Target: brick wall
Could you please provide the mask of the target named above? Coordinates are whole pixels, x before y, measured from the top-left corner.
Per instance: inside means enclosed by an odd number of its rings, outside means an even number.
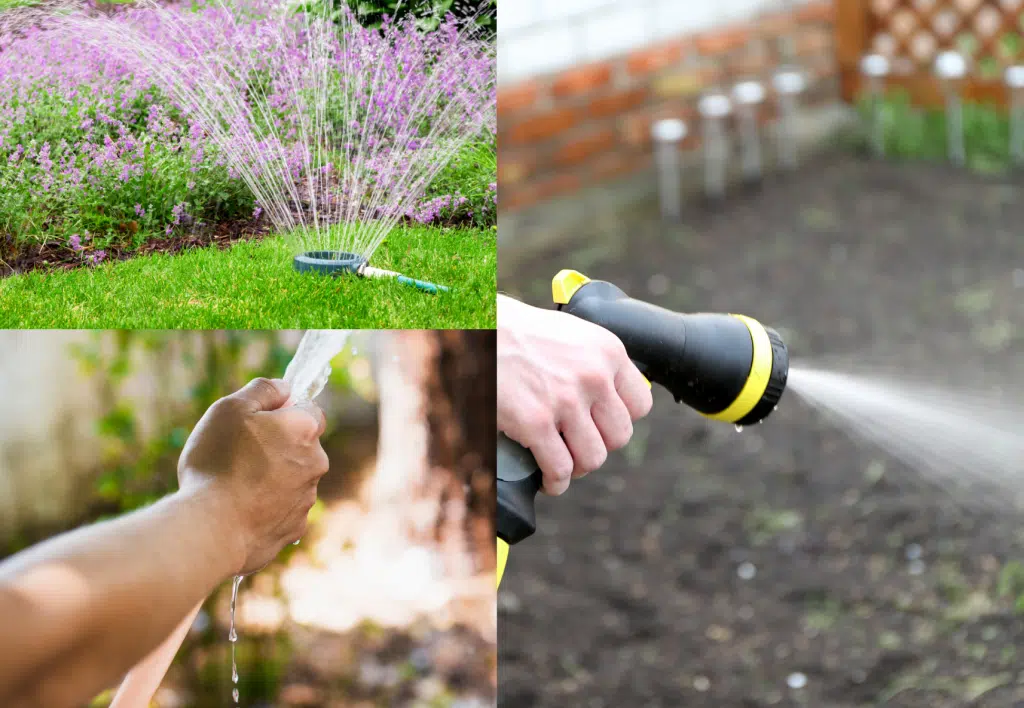
[[[677,116],[686,120],[691,130],[683,149],[697,149],[700,143],[696,104],[701,94],[713,87],[727,88],[738,79],[755,78],[766,80],[780,63],[785,46],[790,48],[811,82],[805,103],[821,103],[836,100],[838,93],[834,52],[832,2],[817,0],[789,11],[763,16],[754,21],[738,21],[698,33],[664,39],[627,52],[517,81],[502,80],[498,91],[500,210],[512,211],[601,182],[651,167],[650,125],[658,119]],[[763,121],[773,119],[771,100],[764,103]]]

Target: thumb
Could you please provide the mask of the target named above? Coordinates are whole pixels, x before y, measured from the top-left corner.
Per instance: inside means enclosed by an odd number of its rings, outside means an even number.
[[[285,405],[290,395],[290,386],[286,381],[279,379],[255,378],[244,387],[228,397],[244,400],[249,403],[254,412],[277,410]]]

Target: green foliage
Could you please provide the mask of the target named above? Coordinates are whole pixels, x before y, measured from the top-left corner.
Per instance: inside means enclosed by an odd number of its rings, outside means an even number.
[[[447,15],[451,14],[460,19],[473,19],[483,31],[493,34],[496,30],[496,16],[497,0],[335,0],[335,2],[347,2],[348,7],[354,12],[364,26],[379,27],[385,18],[400,19],[410,15],[416,16],[418,27],[427,31],[434,30]]]
[[[947,159],[947,123],[945,110],[939,109],[922,109],[913,105],[905,92],[893,92],[880,102],[880,114],[884,128],[886,157],[894,159],[943,161]],[[1009,120],[1005,112],[993,105],[965,103],[963,109],[964,142],[968,165],[973,169],[988,172],[1004,170],[1009,166]],[[866,125],[873,125],[874,109],[870,100],[866,98],[859,101],[859,110]]]
[[[167,225],[175,222],[174,208],[181,204],[191,219],[210,222],[250,215],[255,201],[242,180],[229,177],[228,170],[208,158],[194,166],[192,150],[184,143],[150,139],[145,119],[151,106],[165,107],[170,120],[184,126],[184,119],[169,107],[171,103],[154,89],[146,98],[123,104],[120,89],[116,90],[112,102],[122,108],[111,118],[121,121],[140,146],[139,172],[125,176],[122,161],[111,161],[75,189],[51,190],[42,200],[37,187],[48,179],[51,168],[44,161],[27,158],[11,162],[5,155],[5,168],[0,170],[0,229],[20,241],[66,241],[75,233],[94,250],[114,245],[133,248],[153,238],[164,238]],[[31,152],[48,149],[55,165],[72,158],[82,140],[102,146],[105,138],[117,139],[117,128],[98,119],[95,101],[88,86],[83,86],[73,102],[54,92],[40,92],[22,106],[25,119],[9,123],[4,145],[22,145]],[[83,130],[83,122],[92,122],[91,127]]]
[[[1006,564],[1001,571],[998,579],[996,591],[1000,598],[1009,598],[1013,600],[1016,613],[1024,615],[1024,564],[1018,561],[1011,561]]]
[[[449,195],[466,198],[465,203],[452,205],[442,210],[441,217],[447,223],[469,223],[478,228],[495,227],[497,222],[496,184],[497,164],[495,135],[486,140],[482,140],[466,145],[439,173],[433,180],[426,193],[427,199]]]
[[[176,471],[177,458],[192,428],[212,403],[257,376],[279,376],[291,355],[279,342],[277,333],[269,331],[237,332],[208,331],[196,332],[120,330],[112,337],[99,331],[89,342],[73,347],[72,353],[86,376],[96,382],[104,412],[96,422],[96,432],[103,443],[105,472],[96,480],[95,495],[102,508],[110,514],[119,514],[149,504],[177,488]],[[154,411],[156,434],[145,436],[138,405],[126,395],[125,385],[142,361],[159,362],[159,400],[173,399],[169,383],[175,364],[181,363],[189,380],[195,381],[181,404]],[[250,356],[256,348],[262,353],[255,365],[251,365]]]

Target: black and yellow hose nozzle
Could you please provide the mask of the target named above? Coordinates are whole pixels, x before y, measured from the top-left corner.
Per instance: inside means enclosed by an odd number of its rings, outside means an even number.
[[[609,330],[622,341],[628,354],[647,379],[666,388],[678,402],[686,404],[708,418],[743,426],[760,423],[775,409],[785,389],[789,366],[788,350],[778,333],[747,316],[728,314],[681,314],[632,298],[610,282],[594,281],[575,271],[563,270],[552,281],[553,298],[558,309]],[[541,486],[542,475],[529,451],[503,436],[499,436],[497,537],[498,557],[497,584],[501,581],[509,547],[529,537],[536,529],[534,503]]]

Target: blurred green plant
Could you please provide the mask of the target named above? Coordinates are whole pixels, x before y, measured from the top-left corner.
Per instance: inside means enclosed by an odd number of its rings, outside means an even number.
[[[401,19],[411,14],[416,17],[418,26],[424,31],[433,31],[449,13],[462,20],[473,19],[482,30],[493,32],[496,28],[496,14],[497,0],[335,0],[336,3],[344,1],[357,15],[364,26],[379,27],[386,17],[392,19]]]
[[[95,425],[103,446],[103,472],[95,482],[95,493],[105,516],[117,515],[144,506],[177,489],[176,466],[177,457],[194,425],[213,402],[258,376],[280,376],[293,353],[281,344],[278,333],[270,331],[206,331],[196,332],[120,330],[115,333],[98,332],[87,343],[75,345],[72,352],[84,374],[96,382],[103,412]],[[160,369],[156,379],[158,401],[167,401],[184,398],[181,403],[155,411],[154,434],[144,435],[139,408],[125,390],[128,380],[146,360],[159,363]],[[193,383],[183,397],[170,390],[176,364],[184,369],[183,374]],[[261,356],[254,358],[253,351],[259,351]]]
[[[1018,561],[1010,561],[1004,565],[999,575],[996,590],[998,597],[1002,599],[1012,599],[1014,603],[1014,609],[1017,614],[1024,614],[1024,564]]]
[[[884,128],[886,158],[901,160],[927,160],[944,161],[947,157],[946,112],[942,109],[926,109],[913,105],[906,91],[892,91],[880,101],[881,118]],[[983,172],[1000,172],[1010,168],[1009,141],[1009,117],[998,106],[987,104],[963,103],[964,144],[969,168]],[[863,97],[857,102],[864,126],[872,125],[874,105],[869,97]],[[867,134],[857,136],[857,149],[867,149]]]
[[[297,6],[304,11],[318,14],[325,13],[336,19],[346,9],[354,14],[362,26],[377,28],[381,27],[386,18],[393,20],[403,19],[411,15],[415,17],[417,27],[424,31],[434,31],[449,14],[461,20],[472,20],[484,37],[495,38],[497,29],[497,0],[325,0],[306,0]]]

